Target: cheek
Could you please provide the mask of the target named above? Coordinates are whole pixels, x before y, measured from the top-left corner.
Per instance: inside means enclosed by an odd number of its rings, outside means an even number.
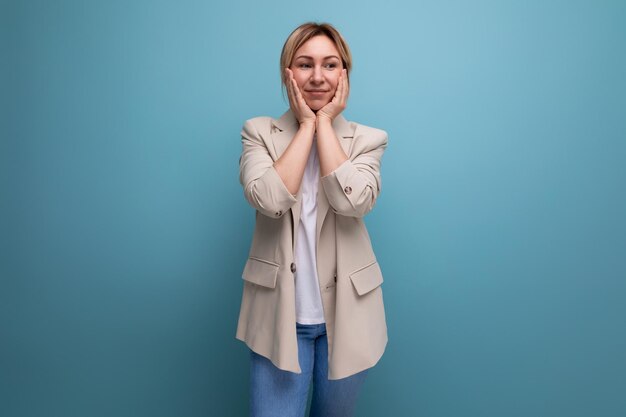
[[[297,84],[301,89],[306,79],[306,76],[300,70],[292,68],[293,76]]]

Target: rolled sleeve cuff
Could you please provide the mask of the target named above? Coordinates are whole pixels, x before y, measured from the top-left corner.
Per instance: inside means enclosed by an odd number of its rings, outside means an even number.
[[[348,158],[332,172],[320,179],[330,205],[334,208],[336,212],[354,216],[358,215],[357,209],[359,200],[364,189],[367,185],[352,162]]]
[[[276,170],[274,166],[270,166],[267,170],[253,185],[251,189],[251,197],[253,205],[263,214],[275,218],[279,218],[290,209],[297,200],[295,196],[289,191]]]

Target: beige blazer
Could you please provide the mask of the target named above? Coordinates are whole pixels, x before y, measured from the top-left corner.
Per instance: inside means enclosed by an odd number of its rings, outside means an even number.
[[[340,379],[374,366],[382,356],[388,340],[382,289],[383,277],[372,248],[363,218],[373,207],[381,189],[380,161],[387,144],[387,135],[385,131],[348,121],[340,114],[333,122],[334,129],[348,159],[329,175],[321,177],[318,195],[316,250],[319,282],[327,331],[329,379]],[[294,244],[297,235],[301,208],[301,191],[295,196],[290,193],[272,165],[282,154],[298,130],[298,123],[290,109],[278,119],[258,117],[246,121],[241,132],[243,147],[240,163],[240,179],[246,200],[257,210],[255,228],[249,255],[243,271],[243,292],[236,334],[236,338],[244,342],[255,352],[270,359],[273,364],[283,370],[300,373],[295,316],[295,282],[297,266],[294,262]]]

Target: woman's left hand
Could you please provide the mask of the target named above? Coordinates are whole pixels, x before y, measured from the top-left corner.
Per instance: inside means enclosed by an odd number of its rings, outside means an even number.
[[[349,88],[346,69],[342,69],[342,72],[340,76],[335,94],[332,100],[323,107],[317,111],[316,115],[318,120],[321,118],[328,118],[331,122],[346,108],[349,92]]]

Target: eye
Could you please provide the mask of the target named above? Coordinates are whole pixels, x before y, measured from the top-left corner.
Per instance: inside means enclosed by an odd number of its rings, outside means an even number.
[[[335,63],[330,63],[326,64],[326,67],[330,69],[333,69],[337,67],[337,64]]]
[[[307,63],[302,63],[297,66],[300,68],[310,68],[310,65]]]

